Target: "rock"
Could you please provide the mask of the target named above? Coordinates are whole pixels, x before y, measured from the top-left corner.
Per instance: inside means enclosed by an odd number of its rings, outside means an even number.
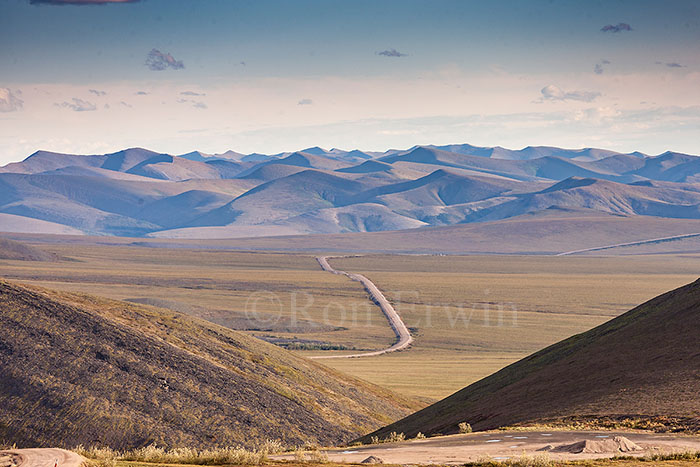
[[[583,453],[605,453],[628,452],[639,451],[643,450],[642,448],[623,436],[616,436],[611,439],[591,440],[584,440],[572,444],[559,446],[552,451],[556,452]]]
[[[549,451],[553,449],[554,449],[554,445],[553,447],[550,443],[550,445],[547,445],[539,449],[536,450],[538,451]]]
[[[374,456],[370,456],[360,462],[363,464],[383,464],[383,460],[381,458]]]
[[[620,452],[626,452],[639,451],[644,450],[640,446],[628,439],[621,436],[617,436],[612,439],[617,443]]]

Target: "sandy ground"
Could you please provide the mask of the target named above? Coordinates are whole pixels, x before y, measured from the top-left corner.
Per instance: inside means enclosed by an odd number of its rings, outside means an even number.
[[[362,283],[372,299],[379,307],[385,315],[397,337],[397,342],[388,348],[378,351],[341,355],[313,356],[307,358],[314,359],[345,358],[350,358],[376,356],[404,349],[408,347],[413,341],[411,334],[400,316],[374,283],[364,276],[359,274],[349,273],[334,269],[328,262],[329,256],[320,256],[317,260],[322,269],[333,274],[344,275],[354,281]]]
[[[0,457],[6,454],[11,455],[15,460],[17,467],[53,467],[56,465],[59,467],[80,467],[84,459],[77,454],[66,450],[54,448],[37,448],[35,449],[21,449],[9,450],[0,452]]]
[[[644,450],[633,452],[582,453],[578,454],[566,452],[546,452],[549,458],[555,460],[593,459],[611,457],[618,455],[634,455],[639,456],[663,452],[700,451],[700,436],[693,436],[636,432],[610,431],[492,431],[439,437],[395,443],[332,449],[324,451],[332,462],[360,462],[370,456],[376,456],[386,463],[407,464],[456,464],[483,459],[487,457],[497,460],[517,458],[523,455],[530,456],[541,455],[545,452],[539,450],[549,445],[555,448],[586,440],[597,441],[623,436],[640,446]],[[276,459],[293,459],[292,455],[275,456]]]

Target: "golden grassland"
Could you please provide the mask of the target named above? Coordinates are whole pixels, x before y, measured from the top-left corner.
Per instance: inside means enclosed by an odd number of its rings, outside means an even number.
[[[326,365],[408,395],[434,400],[441,398],[541,348],[610,319],[659,294],[697,279],[699,255],[672,255],[609,257],[479,256],[413,256],[381,255],[332,259],[335,268],[367,275],[392,301],[417,339],[410,350],[372,358],[322,360]],[[266,338],[282,338],[305,344],[326,343],[349,349],[378,349],[389,346],[395,338],[380,312],[369,301],[361,286],[343,277],[322,272],[312,254],[172,249],[106,245],[42,245],[42,249],[72,261],[44,262],[0,261],[0,276],[60,290],[78,291],[119,299],[158,299],[186,312]],[[301,355],[328,355],[334,351],[306,350]]]
[[[483,377],[514,361],[557,341],[602,323],[661,293],[695,280],[700,257],[686,256],[612,257],[608,258],[511,256],[467,257],[421,256],[381,256],[334,259],[332,264],[339,269],[361,272],[375,282],[400,312],[408,327],[417,328],[417,339],[410,351],[381,356],[373,361],[357,359],[325,361],[329,365],[408,394],[440,398]]]

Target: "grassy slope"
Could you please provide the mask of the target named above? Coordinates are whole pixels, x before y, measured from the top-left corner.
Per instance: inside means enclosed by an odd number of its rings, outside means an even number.
[[[685,418],[692,426],[700,423],[700,280],[657,297],[598,327],[555,344],[521,360],[402,420],[375,432],[381,437],[392,431],[403,432],[410,437],[420,431],[424,433],[455,433],[459,422],[466,421],[478,430],[535,421],[549,421],[573,416],[596,417],[613,415]]]
[[[414,403],[377,387],[343,375],[248,336],[182,314],[151,307],[138,306],[80,294],[53,292],[37,288],[27,288],[0,281],[0,438],[26,446],[47,445],[106,444],[119,449],[152,443],[169,446],[253,445],[266,439],[281,439],[288,444],[311,442],[328,444],[346,440],[409,413]]]
[[[0,259],[4,259],[30,261],[56,261],[58,256],[44,251],[38,248],[19,242],[3,238],[0,238]]]

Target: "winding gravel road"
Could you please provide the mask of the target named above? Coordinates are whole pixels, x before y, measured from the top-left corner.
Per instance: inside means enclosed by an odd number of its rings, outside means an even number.
[[[15,460],[17,467],[54,467],[55,464],[59,467],[80,467],[84,460],[81,456],[73,452],[62,449],[54,448],[37,448],[33,449],[13,449],[0,452],[0,456],[10,454]]]
[[[371,298],[379,307],[384,314],[397,337],[397,341],[391,347],[381,350],[345,355],[329,355],[308,357],[314,359],[347,358],[352,358],[376,356],[404,349],[411,345],[413,339],[408,329],[397,312],[373,282],[364,276],[359,274],[351,273],[334,269],[329,263],[330,256],[319,256],[317,260],[322,269],[333,274],[344,275],[354,281],[360,282],[369,294]]]

